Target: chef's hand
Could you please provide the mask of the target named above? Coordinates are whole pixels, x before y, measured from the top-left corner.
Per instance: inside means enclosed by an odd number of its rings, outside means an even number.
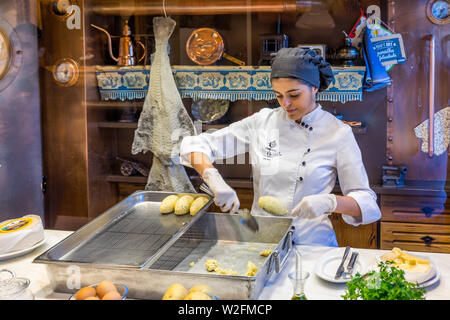
[[[230,211],[230,213],[234,213],[238,211],[240,204],[239,200],[235,191],[225,182],[220,174],[216,168],[206,168],[203,172],[202,178],[210,188],[214,195],[214,201],[216,206],[220,207],[221,211],[224,212]]]
[[[297,205],[292,211],[292,216],[296,216],[308,219],[312,219],[324,214],[331,213],[336,210],[337,204],[337,200],[335,195],[331,194],[320,194],[316,195],[305,196]]]

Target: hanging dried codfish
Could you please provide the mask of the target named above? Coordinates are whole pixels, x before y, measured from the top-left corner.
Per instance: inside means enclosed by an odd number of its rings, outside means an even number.
[[[174,29],[176,23],[172,18],[154,17],[153,22],[156,49],[152,61],[149,83],[149,88],[138,123],[138,127],[135,132],[132,148],[132,154],[149,151],[153,152],[153,161],[145,190],[180,192],[195,192],[184,167],[179,162],[179,147],[184,136],[190,136],[196,134],[193,124],[183,104],[173,77],[168,54],[168,41]]]

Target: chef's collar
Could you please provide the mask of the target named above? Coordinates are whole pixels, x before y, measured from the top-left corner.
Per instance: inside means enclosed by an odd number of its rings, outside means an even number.
[[[302,117],[301,122],[303,122],[307,124],[311,124],[317,120],[320,116],[322,112],[321,113],[322,108],[320,104],[318,104],[316,108],[314,110],[307,114]]]
[[[307,114],[303,116],[300,123],[298,123],[294,120],[289,119],[288,115],[285,112],[285,116],[288,121],[289,121],[291,126],[299,126],[303,127],[308,130],[311,131],[313,130],[313,123],[319,119],[321,117],[322,113],[322,107],[319,103],[316,108],[314,110]]]

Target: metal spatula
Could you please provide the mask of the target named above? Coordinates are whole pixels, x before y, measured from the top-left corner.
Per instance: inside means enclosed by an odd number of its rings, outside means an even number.
[[[241,223],[242,224],[251,230],[251,231],[256,232],[259,230],[259,226],[256,220],[251,214],[249,210],[243,209],[238,210],[238,213],[241,219],[239,219]],[[214,198],[214,195],[207,185],[204,183],[202,183],[199,188],[204,192],[213,198]]]
[[[259,230],[259,226],[256,220],[253,216],[248,209],[239,209],[238,212],[240,216],[240,221],[244,226],[248,227],[251,231],[256,232]]]

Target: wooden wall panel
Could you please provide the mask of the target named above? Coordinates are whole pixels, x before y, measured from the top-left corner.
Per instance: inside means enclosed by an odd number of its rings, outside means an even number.
[[[432,24],[427,18],[425,12],[426,0],[414,0],[410,1],[389,1],[388,20],[392,28],[402,35],[408,62],[395,66],[391,72],[393,82],[392,101],[388,106],[393,120],[390,126],[393,134],[392,149],[392,158],[394,163],[408,166],[407,180],[436,180],[441,181],[449,180],[448,151],[439,156],[429,157],[427,153],[421,152],[421,142],[414,134],[414,128],[429,118],[428,107],[428,97],[430,93],[428,82],[430,69],[429,64],[430,57],[429,46],[429,37],[432,33],[436,38],[436,73],[435,112],[448,106],[449,70],[448,63],[449,59],[448,46],[449,26],[440,26]]]
[[[45,195],[45,211],[48,228],[74,230],[87,222],[88,212],[87,142],[86,125],[86,110],[84,106],[85,96],[84,57],[83,30],[67,28],[66,20],[55,15],[52,9],[52,3],[41,1],[42,35],[39,43],[40,49],[43,54],[40,63],[41,103],[42,107],[43,147],[44,174],[47,178],[47,191]],[[62,87],[55,82],[52,74],[53,66],[60,58],[70,58],[78,63],[80,70],[80,75],[76,84],[71,87]],[[82,2],[80,2],[81,10],[83,10]]]

